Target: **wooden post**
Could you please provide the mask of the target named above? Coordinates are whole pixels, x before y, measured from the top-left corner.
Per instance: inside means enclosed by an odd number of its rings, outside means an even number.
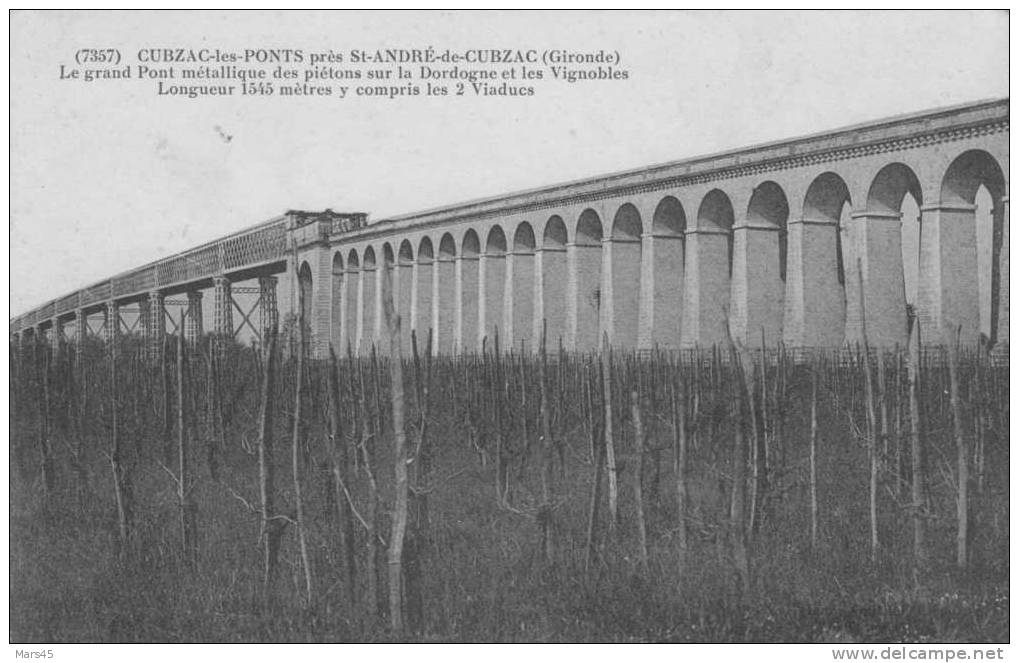
[[[857,259],[858,266],[857,271],[859,282],[861,325],[861,332],[864,350],[862,360],[864,365],[865,387],[865,398],[867,422],[867,444],[869,455],[870,474],[869,479],[869,508],[871,560],[876,562],[879,544],[877,499],[878,487],[877,423],[875,408],[875,390],[869,353],[870,349],[868,341],[867,331],[865,302],[863,296],[862,265],[860,259]]]
[[[953,424],[953,433],[957,454],[957,501],[956,567],[965,570],[968,562],[968,485],[969,481],[968,448],[964,432],[962,417],[962,406],[960,401],[959,370],[959,331],[957,330],[954,338],[945,338],[948,354],[948,362],[950,385],[950,406]]]
[[[122,557],[128,555],[132,521],[131,496],[126,471],[121,462],[121,452],[119,434],[119,394],[117,374],[117,360],[116,343],[112,342],[110,346],[111,424],[111,447],[109,456],[113,478],[115,503],[116,503],[118,528],[118,555]]]
[[[274,516],[275,503],[274,473],[272,461],[273,437],[273,424],[272,409],[275,372],[275,352],[277,337],[273,332],[265,345],[262,391],[260,401],[260,418],[258,448],[260,500],[261,504],[261,532],[260,536],[263,552],[263,600],[267,606],[273,605],[271,596],[275,581],[280,539],[282,534],[283,526]]]
[[[585,573],[590,573],[591,567],[596,550],[598,522],[598,514],[600,502],[600,493],[605,457],[606,445],[599,440],[599,432],[595,422],[597,418],[594,408],[593,396],[591,399],[591,406],[589,410],[589,416],[590,420],[589,429],[594,460],[593,479],[589,509],[587,539],[585,551]],[[586,381],[590,383],[592,366],[588,363]]]
[[[382,267],[383,289],[382,295],[383,311],[389,335],[390,349],[390,366],[394,443],[394,501],[391,532],[388,550],[389,606],[391,628],[395,634],[402,635],[404,630],[403,574],[403,549],[408,517],[409,487],[407,464],[407,449],[404,419],[404,395],[402,365],[402,349],[400,335],[401,318],[396,314],[393,301],[391,267]]]
[[[539,522],[546,564],[552,564],[554,557],[554,548],[552,538],[552,467],[554,459],[554,448],[550,418],[547,379],[546,332],[546,327],[543,321],[540,348],[540,407],[542,446],[542,469],[541,473],[542,487],[542,503],[539,513]]]
[[[818,387],[818,368],[812,361],[811,368],[810,453],[810,480],[811,548],[816,551],[817,547],[819,526],[818,515],[817,481],[817,447],[818,425],[817,411]]]
[[[740,385],[734,385],[735,392],[733,400],[733,410],[735,425],[734,444],[732,456],[733,461],[732,480],[732,495],[730,505],[730,523],[733,545],[733,556],[743,592],[749,594],[750,586],[749,555],[747,548],[745,516],[746,486],[746,449],[744,427],[744,400],[740,395]]]
[[[604,417],[603,429],[608,479],[609,515],[610,519],[609,524],[610,532],[614,533],[617,524],[618,512],[618,476],[613,431],[612,392],[612,350],[607,333],[604,333],[601,353]]]
[[[923,454],[924,448],[921,432],[921,419],[919,399],[920,359],[920,340],[919,321],[914,319],[909,342],[908,385],[910,409],[910,433],[912,484],[911,488],[913,531],[913,546],[914,558],[918,563],[923,561],[926,556],[923,514],[925,491],[924,462]]]
[[[177,483],[182,552],[187,563],[195,563],[197,554],[196,535],[194,516],[195,507],[191,499],[191,481],[188,455],[186,409],[186,371],[187,367],[185,354],[186,348],[183,331],[184,317],[181,313],[177,339],[176,367],[177,371],[177,392],[178,470]]]
[[[688,458],[686,420],[686,391],[680,364],[675,364],[674,369],[676,373],[670,382],[671,390],[671,400],[675,447],[674,466],[677,494],[677,513],[681,574],[685,572],[686,560],[688,549],[687,510],[687,468]]]
[[[332,462],[333,480],[339,530],[339,537],[341,564],[341,576],[344,581],[343,589],[350,604],[356,606],[357,602],[356,579],[356,560],[354,549],[353,517],[347,497],[347,487],[349,483],[349,456],[346,442],[343,434],[339,388],[338,362],[333,350],[330,346],[330,363],[328,375],[329,407],[331,443],[328,451]]]
[[[644,432],[640,409],[640,402],[638,392],[635,388],[631,393],[631,409],[634,432],[634,446],[636,465],[634,472],[634,495],[637,511],[637,522],[639,541],[639,559],[642,570],[646,577],[649,573],[648,562],[648,552],[647,533],[644,509],[643,490],[642,482],[643,478],[645,457],[644,450]]]
[[[373,469],[373,453],[368,443],[378,434],[371,431],[371,421],[367,409],[367,393],[363,372],[364,362],[358,360],[358,377],[360,433],[359,445],[362,455],[362,465],[368,481],[370,510],[367,521],[368,559],[367,577],[370,602],[367,613],[376,617],[381,617],[384,610],[384,603],[379,578],[379,565],[380,543],[377,531],[380,510],[381,510],[378,486]]]
[[[302,396],[306,347],[306,333],[304,315],[304,288],[298,288],[298,346],[295,385],[291,454],[292,475],[296,516],[296,525],[305,583],[305,598],[308,607],[312,607],[314,601],[311,566],[306,537],[300,470],[301,460],[300,448],[301,444],[302,408]]]

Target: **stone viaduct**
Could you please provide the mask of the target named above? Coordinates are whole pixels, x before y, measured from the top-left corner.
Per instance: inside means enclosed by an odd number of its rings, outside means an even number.
[[[12,341],[46,337],[52,342],[101,332],[108,340],[135,328],[157,345],[183,323],[185,336],[246,334],[256,339],[294,311],[300,290],[314,354],[366,350],[383,339],[381,269],[391,268],[395,308],[402,316],[405,346],[412,328],[422,337],[432,329],[435,353],[474,352],[498,330],[502,346],[534,348],[544,322],[550,343],[577,350],[596,348],[604,332],[617,347],[686,349],[727,342],[727,327],[749,345],[784,343],[793,348],[834,347],[867,339],[875,347],[905,343],[911,309],[928,344],[960,332],[964,343],[976,343],[982,334],[1000,349],[1008,344],[1008,98],[902,116],[810,136],[485,199],[368,223],[366,214],[292,211],[252,228],[109,279],[47,303],[10,321]],[[919,243],[904,256],[903,238],[908,222],[903,209],[919,210]],[[917,293],[908,307],[904,265],[915,259]],[[202,310],[203,290],[212,292],[212,317]]]

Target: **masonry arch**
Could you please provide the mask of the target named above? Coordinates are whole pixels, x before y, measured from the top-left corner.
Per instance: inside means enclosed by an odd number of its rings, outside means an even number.
[[[894,226],[893,218],[897,215],[900,220],[897,234],[891,227],[882,233],[869,233],[884,236],[900,247],[904,307],[914,313],[918,305],[921,239],[920,206],[923,202],[921,185],[918,178],[911,168],[901,163],[893,163],[882,168],[874,179],[868,192],[867,211],[888,215],[888,223]],[[864,233],[863,241],[872,240]],[[864,258],[862,245],[859,258]],[[873,255],[868,247],[867,256]],[[892,275],[895,281],[900,277]],[[888,270],[892,266],[888,260]]]
[[[456,258],[457,252],[455,241],[451,233],[447,232],[441,236],[439,247],[439,257],[443,260],[452,260]]]
[[[748,226],[766,228],[777,231],[778,261],[779,278],[784,282],[786,278],[787,246],[787,225],[789,213],[789,206],[784,192],[778,184],[772,181],[767,181],[755,188],[748,205],[747,216]]]
[[[817,256],[816,261],[812,256],[806,263],[821,265],[820,271],[827,278],[831,273],[823,266],[830,263],[835,275],[835,279],[843,291],[843,300],[847,297],[850,285],[847,276],[850,264],[855,264],[856,254],[850,232],[851,224],[852,201],[848,186],[840,176],[832,172],[826,172],[815,178],[811,183],[805,195],[803,216],[804,222],[820,222],[822,229],[819,233],[824,239],[834,226],[835,242],[835,250],[834,261],[830,260],[830,249]],[[827,248],[829,243],[823,242]]]
[[[473,228],[469,228],[464,234],[461,243],[461,258],[460,262],[461,284],[461,299],[460,330],[458,334],[460,341],[460,350],[473,353],[478,347],[478,318],[482,293],[479,292],[479,271],[480,241],[477,233]]]
[[[567,247],[567,227],[561,216],[553,215],[546,220],[542,236],[541,248],[539,253],[540,267],[540,302],[536,299],[541,308],[541,314],[536,326],[539,333],[543,323],[546,336],[546,343],[550,348],[555,347],[561,342],[566,344],[567,314],[568,303],[567,292],[568,274]]]
[[[652,232],[657,236],[664,236],[681,237],[685,234],[687,224],[685,211],[681,203],[676,197],[669,195],[662,198],[656,206],[652,219]]]
[[[414,253],[412,243],[407,239],[402,240],[398,254],[398,264],[405,265],[411,265],[414,261]]]
[[[875,176],[868,190],[867,205],[867,212],[884,213],[894,215],[900,213],[903,202],[907,195],[913,198],[916,203],[922,204],[922,189],[918,178],[912,169],[905,164],[896,162],[883,166]]]
[[[401,346],[404,356],[410,355],[410,338],[413,325],[412,308],[414,249],[409,239],[403,239],[400,243],[397,252],[393,275],[394,307],[401,320]]]
[[[311,267],[307,261],[302,261],[298,271],[299,307],[299,323],[303,329],[306,341],[306,347],[310,347],[311,343],[310,335],[312,327],[313,301],[313,279]]]
[[[643,232],[643,226],[640,214],[636,207],[631,203],[624,203],[619,207],[614,216],[611,232],[611,239],[620,239],[639,240]]]
[[[838,174],[829,171],[816,176],[808,187],[804,198],[802,219],[791,224],[789,236],[789,259],[787,273],[787,284],[786,321],[790,328],[785,330],[787,343],[799,347],[836,346],[844,341],[848,300],[847,293],[858,299],[856,283],[847,283],[846,275],[851,265],[855,265],[855,251],[851,242],[849,221],[852,205],[848,185]]]
[[[984,150],[968,150],[954,159],[948,167],[942,180],[940,192],[940,202],[944,205],[960,204],[971,205],[976,204],[976,198],[980,187],[985,187],[993,198],[998,199],[1005,195],[1005,181],[1002,169],[995,158]]]
[[[747,207],[745,221],[733,229],[733,256],[730,315],[733,333],[745,343],[757,345],[761,343],[774,344],[782,340],[787,250],[786,231],[789,212],[789,206],[784,192],[778,184],[772,181],[765,181],[754,188]]]
[[[855,276],[862,284],[861,307],[851,306],[847,318],[847,342],[862,343],[865,330],[869,344],[883,346],[905,343],[908,321],[919,307],[920,235],[920,207],[923,203],[922,190],[918,177],[910,167],[900,162],[886,164],[877,172],[868,189],[865,213],[854,215],[857,267],[849,277]]]
[[[706,193],[699,206],[697,217],[697,228],[704,230],[720,230],[726,232],[730,231],[733,225],[734,217],[733,208],[729,196],[721,190],[716,188]]]
[[[535,236],[531,224],[525,221],[518,224],[514,234],[513,247],[514,252],[519,251],[533,251],[535,248]]]
[[[482,277],[484,284],[484,297],[482,301],[483,308],[481,312],[482,324],[488,347],[492,347],[497,333],[499,332],[501,349],[505,350],[507,341],[505,334],[506,325],[504,321],[505,303],[504,296],[505,292],[507,240],[503,227],[494,224],[488,232],[482,264]]]
[[[939,215],[952,215],[951,228],[944,228],[946,232],[956,231],[956,239],[951,243],[955,261],[966,258],[961,254],[972,240],[974,246],[976,279],[974,283],[963,273],[953,273],[951,277],[966,289],[958,293],[965,297],[965,291],[976,292],[979,314],[978,332],[987,337],[992,344],[1003,337],[1007,338],[1008,302],[1008,250],[1004,243],[1006,218],[1003,198],[1007,194],[1005,177],[999,162],[985,150],[969,150],[956,157],[947,168],[941,183]],[[969,267],[964,264],[955,264],[955,271],[969,271]]]
[[[582,212],[578,219],[575,235],[576,239],[575,244],[589,246],[594,245],[599,246],[603,236],[603,228],[599,215],[592,209],[588,208]]]
[[[433,243],[430,237],[426,236],[421,238],[418,246],[414,292],[414,324],[419,350],[423,353],[427,343],[429,334],[434,333],[433,314],[433,309],[435,262],[435,255]]]
[[[417,254],[417,260],[418,264],[426,264],[432,262],[434,255],[433,244],[431,238],[425,235],[419,242]]]
[[[609,278],[605,281],[608,286],[604,301],[609,318],[606,322],[613,345],[625,348],[637,347],[641,293],[641,274],[643,225],[640,213],[632,203],[624,203],[617,210],[613,218],[608,251],[610,259],[607,265],[609,269]]]
[[[447,232],[440,237],[434,296],[436,300],[434,305],[435,321],[435,337],[433,347],[437,353],[450,354],[456,350],[455,326],[458,296],[455,272],[455,263],[457,255],[456,243],[452,234]]]
[[[651,290],[651,297],[643,297],[642,302],[647,308],[645,325],[650,329],[650,345],[676,349],[680,342],[683,300],[683,288],[685,261],[685,233],[687,225],[686,215],[682,205],[676,197],[669,195],[662,198],[656,206],[652,216],[650,241],[648,245],[650,255],[644,256],[642,263],[644,267],[643,283],[647,284]]]
[[[333,350],[336,354],[341,354],[345,343],[345,331],[344,327],[345,317],[345,306],[347,297],[346,288],[347,281],[342,253],[338,251],[333,254],[331,270],[330,327],[330,343]]]
[[[851,202],[848,186],[841,176],[833,172],[828,171],[814,178],[810,184],[804,197],[803,212],[803,219],[822,220],[832,223],[837,222],[841,219],[845,205]]]
[[[603,295],[601,282],[603,225],[598,213],[589,207],[581,213],[577,221],[574,246],[575,263],[575,300],[572,306],[576,320],[568,323],[573,329],[576,349],[582,351],[597,348],[600,343],[600,320]]]
[[[724,342],[728,336],[727,321],[729,314],[730,288],[733,260],[733,237],[734,213],[730,197],[719,189],[712,189],[705,194],[698,207],[695,228],[687,232],[687,239],[684,284],[684,298],[682,343],[684,347],[700,346],[705,347]]]
[[[356,249],[351,248],[348,253],[346,263],[347,273],[346,277],[348,295],[345,305],[345,336],[342,347],[337,349],[338,353],[350,350],[354,352],[358,351],[361,332],[360,304],[363,287],[363,275],[360,269],[360,256]]]
[[[485,251],[488,254],[505,254],[507,247],[506,235],[501,226],[495,225],[489,231],[486,242]]]
[[[552,215],[546,222],[543,234],[542,248],[554,248],[565,249],[568,237],[566,225],[561,216],[557,215]]]
[[[465,233],[461,243],[462,247],[461,252],[464,257],[478,257],[480,253],[480,241],[477,233],[473,228],[469,228]]]
[[[392,244],[385,241],[382,246],[382,263],[376,274],[376,282],[378,305],[376,310],[378,331],[376,338],[377,350],[380,354],[390,354],[390,339],[388,325],[385,315],[386,297],[391,297],[395,312],[396,300],[396,285],[397,274],[395,273],[396,257]],[[390,280],[389,285],[391,290],[388,294],[385,290],[387,275]]]
[[[362,253],[362,289],[360,307],[362,319],[360,345],[362,353],[369,353],[379,337],[378,314],[379,285],[376,252],[372,246],[367,246]]]
[[[725,238],[725,254],[723,258],[723,264],[727,265],[727,270],[731,275],[732,265],[732,232],[734,224],[734,213],[731,201],[728,195],[718,189],[713,189],[704,196],[698,210],[697,221],[697,230],[702,233],[716,234]]]
[[[508,319],[511,323],[512,341],[515,348],[531,349],[534,332],[535,264],[535,249],[536,245],[535,234],[530,223],[522,220],[517,226],[514,232],[511,256],[508,266],[511,276],[510,285],[512,290],[507,297],[511,310]]]

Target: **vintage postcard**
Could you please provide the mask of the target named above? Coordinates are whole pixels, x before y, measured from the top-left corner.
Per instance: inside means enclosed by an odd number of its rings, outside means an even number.
[[[10,18],[9,656],[16,658],[139,657],[159,643],[314,644],[313,657],[344,656],[332,643],[676,643],[652,655],[706,660],[742,651],[779,660],[1005,659],[1010,635],[1008,11],[21,11]]]

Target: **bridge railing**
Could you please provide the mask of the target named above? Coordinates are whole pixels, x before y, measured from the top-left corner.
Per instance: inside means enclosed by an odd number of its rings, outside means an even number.
[[[222,258],[224,270],[237,269],[251,264],[281,259],[285,257],[287,250],[286,221],[282,220],[271,225],[259,228],[252,232],[228,238],[222,242]]]
[[[159,262],[156,267],[158,285],[162,286],[205,278],[221,270],[220,251],[218,244],[208,245],[169,258]]]
[[[331,219],[329,233],[333,235],[348,233],[363,228],[367,226],[367,214],[363,213],[355,213],[357,214],[344,215]]]
[[[113,288],[112,279],[89,287],[81,292],[80,306],[90,306],[110,300],[113,295]]]
[[[156,287],[157,283],[156,276],[156,264],[144,266],[126,274],[114,277],[113,282],[113,293],[115,297],[120,297],[151,290]]]
[[[30,311],[30,312],[23,314],[14,320],[11,326],[14,330],[30,327],[35,324],[35,311]]]
[[[75,310],[79,307],[80,292],[75,292],[58,299],[55,304],[55,314],[59,316]]]

